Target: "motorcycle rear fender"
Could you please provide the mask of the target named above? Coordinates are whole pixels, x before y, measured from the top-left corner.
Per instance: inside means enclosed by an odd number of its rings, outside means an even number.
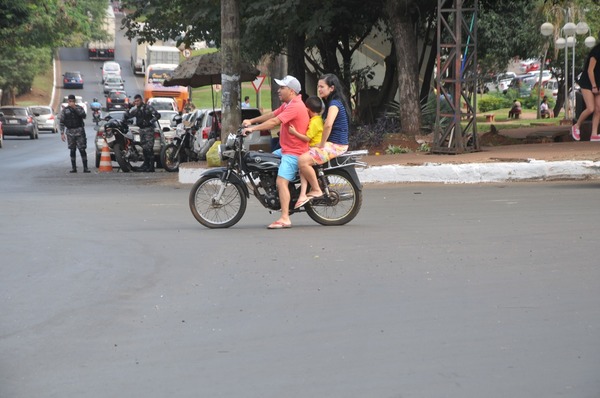
[[[246,197],[249,198],[250,196],[248,189],[246,185],[243,181],[237,174],[233,172],[229,174],[229,182],[232,184],[241,186]],[[218,177],[216,178],[222,179],[227,172],[227,168],[223,167],[213,168],[209,169],[203,173],[201,177],[209,176],[214,177]]]
[[[347,173],[348,173],[350,177],[357,187],[358,190],[362,190],[362,186],[355,168],[352,166],[344,166],[342,167],[338,167],[326,169],[324,172],[326,176],[327,175],[330,174],[334,172],[334,170],[343,170]]]

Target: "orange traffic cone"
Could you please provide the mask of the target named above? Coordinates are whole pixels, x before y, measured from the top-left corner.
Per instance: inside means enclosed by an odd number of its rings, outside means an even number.
[[[110,150],[108,146],[106,141],[104,141],[104,142],[101,153],[99,168],[99,172],[112,172],[113,170],[110,152]]]

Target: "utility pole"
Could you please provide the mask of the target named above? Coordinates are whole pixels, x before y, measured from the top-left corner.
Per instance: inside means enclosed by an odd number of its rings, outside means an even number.
[[[240,25],[239,0],[221,0],[221,32],[222,46],[221,50],[222,58],[221,72],[222,102],[222,122],[221,140],[224,141],[229,134],[236,131],[241,124],[241,86],[240,82],[241,70],[240,37]]]

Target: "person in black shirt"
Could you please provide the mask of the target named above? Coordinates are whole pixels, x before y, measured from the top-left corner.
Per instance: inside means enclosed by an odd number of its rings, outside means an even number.
[[[136,118],[136,124],[139,128],[140,134],[140,140],[143,150],[144,162],[140,169],[143,172],[154,172],[154,155],[153,150],[155,138],[154,137],[155,123],[160,119],[161,115],[151,106],[144,103],[141,95],[138,94],[134,96],[134,104],[124,116],[125,119],[129,119]]]
[[[68,96],[68,106],[63,109],[60,115],[60,122],[61,138],[63,142],[67,141],[70,152],[70,157],[72,166],[71,173],[77,173],[76,162],[76,149],[79,149],[80,155],[82,160],[84,173],[89,173],[87,162],[87,155],[86,151],[87,145],[87,140],[84,125],[84,119],[87,117],[84,108],[76,104],[76,97],[72,94]]]
[[[586,60],[584,68],[580,78],[578,82],[580,86],[582,96],[585,102],[586,108],[582,112],[576,122],[572,127],[572,136],[577,142],[580,138],[580,128],[582,123],[593,113],[592,122],[591,141],[600,141],[600,135],[598,135],[598,129],[600,122],[600,92],[599,88],[600,84],[600,44],[597,45],[591,49]]]

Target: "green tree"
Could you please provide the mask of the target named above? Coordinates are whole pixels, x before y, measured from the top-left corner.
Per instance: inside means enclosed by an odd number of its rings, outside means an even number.
[[[92,32],[98,32],[102,15],[106,11],[107,3],[91,0],[27,0],[18,2],[7,0],[0,0],[0,39],[3,44],[0,48],[0,86],[3,92],[1,104],[14,104],[14,96],[29,89],[35,76],[50,65],[52,51],[59,46],[81,45],[83,41],[92,36]]]

